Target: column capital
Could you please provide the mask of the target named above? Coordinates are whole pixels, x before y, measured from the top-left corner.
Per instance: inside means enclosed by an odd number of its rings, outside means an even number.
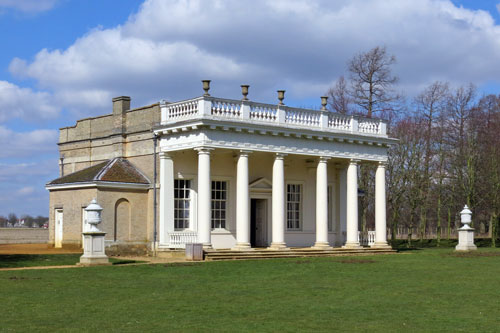
[[[378,167],[382,168],[386,168],[388,164],[388,161],[378,161],[377,166]]]
[[[362,160],[356,159],[350,159],[349,162],[350,165],[358,165],[361,161]]]
[[[158,153],[160,158],[161,159],[170,159],[173,157],[167,152],[160,152]]]
[[[276,153],[275,155],[275,159],[279,159],[278,160],[280,159],[282,160],[289,154],[284,153]]]
[[[252,153],[254,152],[250,150],[240,150],[239,152],[239,156],[247,156]]]
[[[321,156],[319,157],[319,161],[320,163],[324,163],[328,162],[329,159],[330,161],[331,157],[325,156]]]
[[[199,155],[206,154],[208,154],[209,155],[214,148],[204,147],[197,147],[193,149],[198,152]]]

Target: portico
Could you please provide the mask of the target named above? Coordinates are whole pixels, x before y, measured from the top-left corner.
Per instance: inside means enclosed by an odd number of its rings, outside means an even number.
[[[201,242],[205,248],[250,250],[258,237],[259,243],[273,250],[310,246],[316,249],[329,249],[333,246],[349,248],[361,248],[358,238],[358,167],[364,163],[377,163],[376,183],[376,226],[374,247],[387,248],[385,206],[385,164],[388,146],[395,141],[387,137],[385,123],[379,120],[340,115],[320,110],[290,108],[282,104],[275,105],[210,97],[207,90],[204,96],[190,100],[173,103],[161,103],[161,124],[155,128],[160,148],[159,249],[178,248],[189,242]]]

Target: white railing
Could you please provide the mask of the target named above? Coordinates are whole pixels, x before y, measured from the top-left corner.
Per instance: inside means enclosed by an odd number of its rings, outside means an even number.
[[[368,231],[364,232],[360,231],[358,233],[358,242],[363,246],[370,246],[374,244],[375,242],[375,231]]]
[[[212,115],[216,116],[232,118],[239,118],[241,114],[240,109],[241,111],[241,102],[237,102],[232,100],[224,100],[218,99],[212,101],[211,107]]]
[[[185,248],[186,244],[189,243],[196,243],[197,241],[197,233],[193,231],[178,231],[176,232],[172,232],[168,234],[169,236],[169,247],[172,248]]]
[[[290,124],[299,125],[303,125],[309,127],[319,127],[320,123],[321,112],[310,110],[312,111],[301,109],[286,109],[285,112],[285,122]]]
[[[352,118],[351,117],[333,113],[328,114],[328,127],[334,129],[344,130],[346,131],[351,130],[351,122]]]
[[[160,104],[162,111],[162,124],[164,125],[169,123],[202,117],[212,117],[243,121],[248,121],[266,123],[274,125],[290,125],[307,129],[316,128],[325,131],[340,131],[353,133],[377,135],[386,135],[386,123],[380,120],[360,117],[356,116],[348,116],[331,112],[297,108],[252,102],[217,98],[206,96],[189,100],[168,104],[163,102]]]
[[[191,100],[173,104],[169,105],[168,112],[167,116],[169,121],[182,119],[186,118],[190,118],[198,113],[198,99],[195,100]]]
[[[359,132],[364,133],[375,134],[379,134],[379,128],[380,122],[378,121],[374,121],[362,120],[364,121],[360,121],[358,125]]]
[[[275,122],[277,119],[277,114],[278,110],[277,106],[272,106],[264,104],[251,103],[250,106],[249,118],[253,120],[259,121],[270,122]]]

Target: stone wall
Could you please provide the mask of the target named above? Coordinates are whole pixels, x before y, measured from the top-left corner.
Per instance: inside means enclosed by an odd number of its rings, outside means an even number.
[[[48,243],[49,239],[49,229],[35,228],[0,228],[0,244],[40,243]]]
[[[160,122],[160,109],[158,104],[151,105],[130,110],[122,109],[129,107],[130,103],[123,103],[123,97],[114,99],[113,106],[113,114],[78,120],[75,126],[60,128],[59,150],[62,161],[60,168],[60,173],[69,174],[115,157],[123,157],[140,160],[140,165],[136,165],[151,179],[153,178],[152,171],[153,136],[152,131],[153,125]],[[142,165],[147,166],[145,170],[141,169]]]

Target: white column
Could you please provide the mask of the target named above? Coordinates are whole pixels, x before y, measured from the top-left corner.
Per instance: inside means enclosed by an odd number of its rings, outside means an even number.
[[[344,248],[361,248],[358,239],[358,185],[357,174],[358,160],[350,160],[350,162],[347,171],[347,183],[346,204],[347,208],[346,215],[347,238],[345,243]]]
[[[169,241],[169,237],[168,234],[174,231],[174,165],[172,157],[164,152],[159,153],[160,161],[160,180],[159,203],[159,245],[168,245]]]
[[[328,240],[328,173],[327,162],[328,158],[321,157],[318,163],[316,174],[316,241],[313,248],[318,249],[331,249]]]
[[[276,154],[275,160],[273,166],[272,191],[272,242],[270,248],[273,249],[286,249],[286,244],[284,240],[285,221],[285,192],[284,169],[284,154]]]
[[[197,148],[198,154],[198,198],[197,202],[198,206],[197,214],[198,224],[198,242],[202,243],[204,248],[211,248],[211,187],[210,164],[210,151],[213,149],[203,148]]]
[[[250,220],[249,201],[250,203],[249,194],[249,180],[248,157],[248,151],[241,151],[237,163],[237,182],[236,205],[236,243],[235,250],[251,250],[250,239]]]
[[[386,200],[385,177],[385,172],[386,162],[379,162],[376,172],[375,177],[375,243],[371,246],[374,248],[390,248],[387,242],[386,219]]]

